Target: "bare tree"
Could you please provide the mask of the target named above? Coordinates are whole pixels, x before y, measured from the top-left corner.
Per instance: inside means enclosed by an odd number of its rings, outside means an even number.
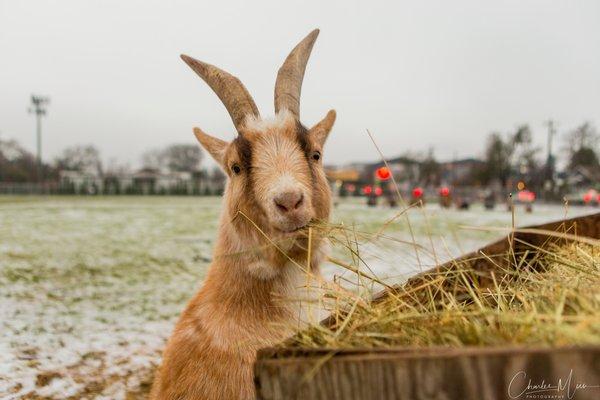
[[[37,176],[37,165],[35,157],[25,149],[15,140],[0,140],[0,182],[31,182],[36,180]],[[43,167],[47,170],[47,165]]]
[[[125,175],[131,171],[130,165],[126,163],[120,163],[115,157],[111,157],[108,162],[106,166],[105,171],[106,175],[110,175],[114,176]]]
[[[198,171],[200,167],[202,159],[202,152],[198,145],[180,144],[173,144],[163,149],[153,149],[144,153],[142,157],[143,167],[156,169],[161,171],[182,172],[191,172]]]
[[[142,156],[142,164],[143,168],[148,168],[155,169],[161,171],[166,170],[166,160],[164,150],[160,149],[153,149],[145,152]]]
[[[425,185],[438,185],[440,182],[440,174],[441,170],[440,165],[435,158],[434,151],[431,147],[428,151],[426,156],[422,158],[421,162],[419,164],[419,180]]]
[[[511,164],[519,174],[531,174],[540,168],[537,156],[541,148],[532,146],[532,133],[528,124],[517,126],[517,130],[509,140],[512,147]]]
[[[499,181],[502,187],[506,186],[510,177],[516,173],[522,175],[533,175],[538,168],[538,162],[536,156],[540,149],[532,146],[532,134],[529,125],[525,124],[517,127],[515,132],[504,137],[499,133],[493,133],[489,136],[485,154],[485,166],[480,175],[480,179],[485,183],[489,183],[495,180]]]
[[[99,151],[94,145],[76,145],[65,149],[62,153],[56,160],[57,167],[60,169],[72,170],[101,175],[102,173],[102,164]]]
[[[600,165],[598,157],[598,144],[600,140],[600,136],[595,127],[587,121],[570,132],[566,135],[568,158],[569,156],[569,167],[573,169],[580,167],[590,169],[591,172],[597,173],[600,169]]]
[[[504,140],[501,134],[497,133],[493,133],[488,137],[488,141],[485,154],[485,166],[481,173],[481,180],[485,183],[489,183],[497,179],[503,187],[505,187],[511,174],[511,159],[514,151],[514,147],[510,140]]]
[[[182,144],[173,144],[164,150],[164,156],[166,160],[166,164],[170,171],[184,171],[191,172],[196,171],[199,169],[202,159],[202,153],[200,147],[196,145]]]

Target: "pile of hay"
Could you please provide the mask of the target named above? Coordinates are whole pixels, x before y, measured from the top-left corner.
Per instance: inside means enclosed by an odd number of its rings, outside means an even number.
[[[399,346],[455,346],[527,345],[550,346],[600,344],[600,247],[588,243],[572,242],[561,246],[553,245],[546,248],[531,248],[519,254],[509,253],[502,256],[511,260],[509,267],[500,267],[482,280],[480,274],[471,269],[469,263],[457,264],[448,269],[423,275],[418,281],[395,289],[378,301],[368,301],[365,297],[349,291],[331,289],[325,294],[337,306],[327,323],[312,325],[287,342],[285,347],[320,348],[365,348]]]

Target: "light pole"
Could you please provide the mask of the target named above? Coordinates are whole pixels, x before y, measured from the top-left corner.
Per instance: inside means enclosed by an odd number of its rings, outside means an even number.
[[[555,167],[555,160],[554,156],[552,152],[552,145],[554,137],[556,134],[557,123],[551,119],[548,120],[543,123],[548,127],[547,148],[546,175],[544,184],[544,188],[552,194],[553,196],[555,187],[554,177]]]
[[[42,172],[42,153],[41,130],[41,120],[42,116],[46,114],[46,109],[45,107],[51,100],[47,97],[31,95],[31,106],[29,109],[29,113],[32,113],[36,115],[36,125],[37,147],[37,180],[41,183],[43,179]]]

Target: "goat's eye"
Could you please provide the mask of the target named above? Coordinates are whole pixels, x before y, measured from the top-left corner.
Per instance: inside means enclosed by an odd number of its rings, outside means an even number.
[[[241,171],[241,169],[239,165],[235,164],[233,166],[232,164],[231,170],[234,172],[232,173],[239,174]]]
[[[313,152],[311,156],[313,160],[317,161],[320,160],[321,156],[321,153],[318,151],[314,151],[316,152]]]

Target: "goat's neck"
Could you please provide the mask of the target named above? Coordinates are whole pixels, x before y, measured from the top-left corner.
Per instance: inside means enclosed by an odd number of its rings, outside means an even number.
[[[323,246],[319,245],[312,255],[311,277],[306,274],[306,256],[291,259],[281,254],[281,248],[268,247],[265,251],[263,240],[257,240],[258,236],[244,235],[233,225],[228,215],[224,212],[218,233],[213,261],[204,286],[210,286],[210,292],[214,295],[212,300],[228,307],[244,309],[247,313],[252,307],[254,315],[270,319],[299,319],[298,307],[304,307],[298,304],[297,298],[306,298],[307,283],[314,287],[314,279],[318,278],[318,266],[323,254]],[[299,318],[305,319],[304,315]]]

